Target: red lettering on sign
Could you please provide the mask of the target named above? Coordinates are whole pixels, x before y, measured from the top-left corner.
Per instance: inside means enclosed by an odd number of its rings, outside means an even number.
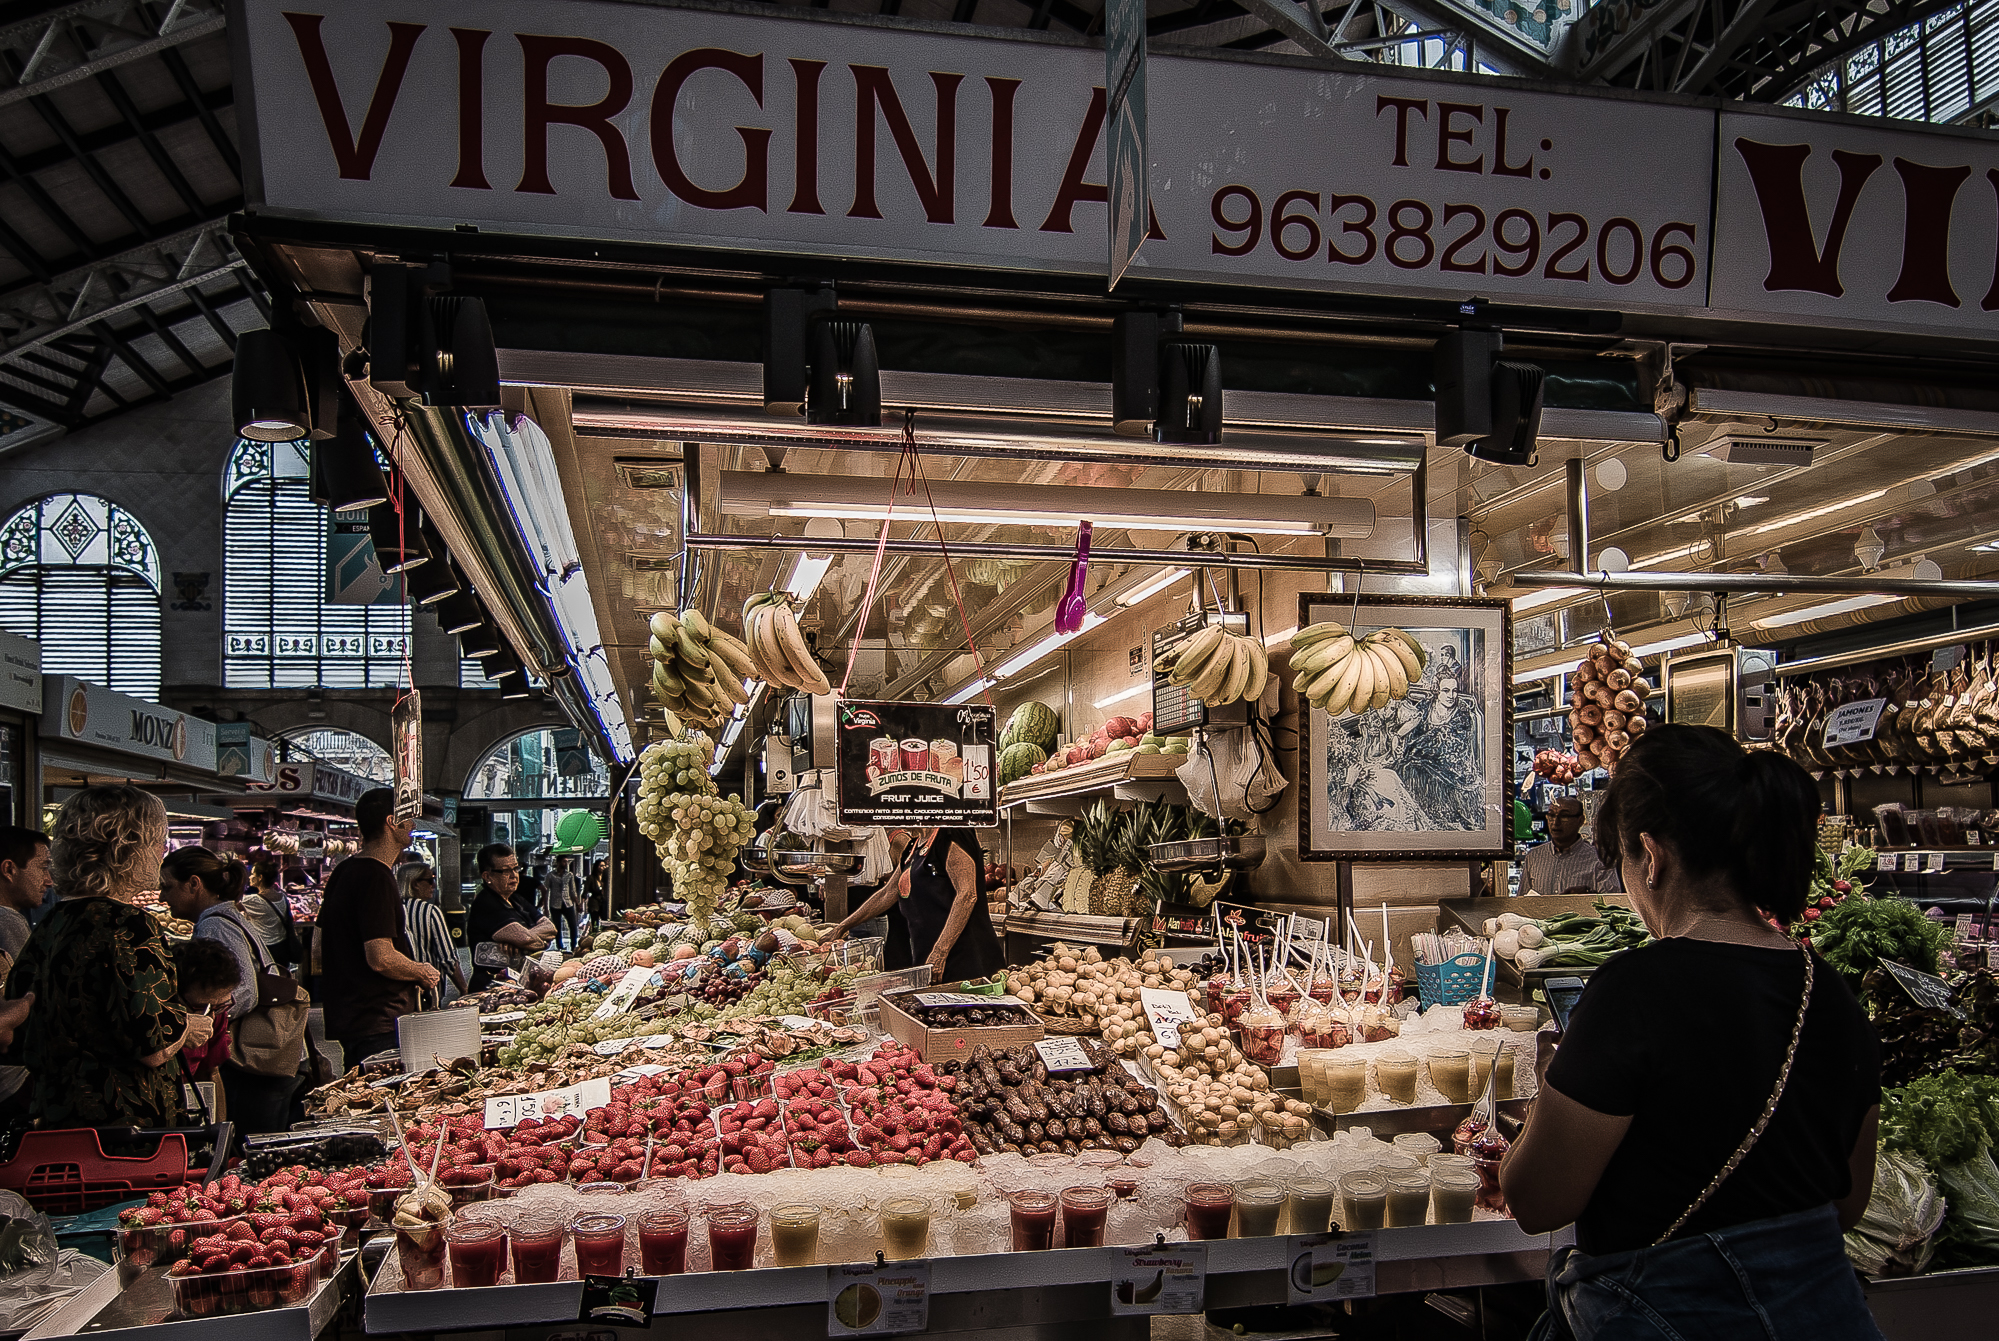
[[[1483,107],[1478,105],[1438,102],[1439,113],[1437,169],[1481,174],[1485,171],[1483,154],[1469,160],[1460,160],[1452,156],[1452,144],[1474,145],[1474,130],[1470,127],[1457,128],[1453,126],[1453,119],[1459,115],[1469,116],[1476,123],[1483,124]]]
[[[655,167],[670,190],[686,202],[705,208],[721,210],[749,207],[766,212],[770,129],[735,127],[744,147],[745,170],[735,185],[718,191],[699,187],[689,179],[678,161],[673,122],[680,90],[688,78],[701,69],[718,69],[734,75],[750,90],[760,108],[763,104],[763,56],[740,54],[718,49],[697,49],[684,53],[668,64],[656,87],[650,111],[650,138]]]
[[[365,113],[359,135],[353,135],[319,29],[324,16],[286,12],[285,17],[293,31],[336,163],[342,179],[368,180],[416,42],[426,25],[389,22],[390,46]]]
[[[955,97],[963,75],[930,72],[936,95],[936,167],[933,175],[886,67],[850,65],[856,84],[855,136],[856,192],[848,218],[882,218],[876,199],[876,108],[887,125],[929,222],[949,224],[955,221]]]
[[[490,185],[483,171],[483,48],[491,33],[485,30],[451,28],[451,32],[457,44],[459,73],[459,139],[457,172],[450,184],[454,187],[491,190]]]
[[[1019,228],[1012,211],[1013,134],[1013,107],[1021,80],[987,76],[986,81],[992,94],[992,129],[989,204],[988,214],[983,223],[984,227]]]
[[[1523,164],[1515,165],[1507,163],[1507,145],[1509,108],[1495,106],[1495,130],[1493,175],[1527,178],[1531,178],[1534,166],[1532,154]]]
[[[1107,102],[1105,89],[1098,87],[1094,90],[1050,211],[1039,231],[1073,233],[1071,218],[1074,206],[1080,202],[1108,203],[1108,190],[1104,185],[1086,182],[1084,178],[1095,150],[1106,116]]]
[[[1952,209],[1957,192],[1970,175],[1970,166],[1938,167],[1920,164],[1897,157],[1893,164],[1903,183],[1905,202],[1904,246],[1901,273],[1887,297],[1890,302],[1929,301],[1953,308],[1962,306],[1949,277],[1949,239]]]
[[[1803,185],[1803,166],[1813,151],[1809,145],[1769,145],[1738,137],[1734,144],[1749,172],[1761,207],[1770,257],[1770,268],[1763,285],[1767,291],[1812,291],[1840,298],[1844,291],[1839,276],[1839,256],[1860,190],[1882,161],[1880,155],[1833,150],[1831,156],[1841,175],[1841,187],[1822,249],[1815,241]]]
[[[608,44],[585,38],[516,34],[523,52],[524,171],[516,192],[556,195],[548,174],[548,128],[561,123],[590,131],[602,144],[606,159],[609,194],[616,199],[639,200],[633,184],[628,149],[621,133],[610,121],[628,105],[634,86],[630,67],[622,55]],[[548,101],[549,64],[562,55],[596,62],[608,76],[608,91],[597,103],[583,105],[553,104]]]
[[[1391,165],[1398,166],[1409,166],[1406,154],[1408,116],[1412,109],[1428,119],[1428,100],[1391,97],[1380,94],[1377,98],[1377,120],[1383,111],[1391,107],[1396,108],[1396,151]]]
[[[790,58],[796,83],[795,116],[796,130],[794,195],[787,212],[824,215],[818,196],[818,102],[820,76],[827,62]]]

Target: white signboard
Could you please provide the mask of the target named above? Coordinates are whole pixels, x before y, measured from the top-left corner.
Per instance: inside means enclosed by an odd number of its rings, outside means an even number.
[[[1878,698],[1845,704],[1834,710],[1827,720],[1823,743],[1826,749],[1871,740],[1874,736],[1887,700]]]
[[[35,640],[0,629],[0,706],[28,713],[40,713],[43,709],[43,688],[40,667],[40,644]]]
[[[1168,989],[1140,988],[1140,995],[1142,1008],[1158,1041],[1168,1048],[1178,1048],[1180,1041],[1179,1024],[1201,1020],[1202,1015],[1195,1010],[1187,993]]]
[[[483,1125],[487,1129],[510,1128],[524,1121],[573,1115],[580,1116],[593,1109],[607,1106],[610,1101],[610,1082],[608,1078],[597,1078],[571,1087],[534,1094],[504,1096],[486,1099]]]
[[[40,730],[43,739],[67,739],[199,770],[214,771],[217,758],[216,731],[213,723],[70,676],[53,676],[44,678],[44,707]]]

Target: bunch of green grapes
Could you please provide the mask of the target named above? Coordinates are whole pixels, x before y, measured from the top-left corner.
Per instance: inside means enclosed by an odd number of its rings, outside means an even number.
[[[737,797],[722,797],[706,769],[713,755],[713,742],[701,732],[684,732],[675,738],[654,743],[642,756],[638,818],[640,830],[653,840],[674,885],[675,895],[687,904],[692,922],[705,933],[732,876],[736,854],[754,833],[754,813]]]
[[[782,962],[774,962],[766,970],[762,981],[727,1013],[757,1016],[803,1014],[804,1008],[828,990],[843,991],[859,974],[850,970],[839,971],[824,980],[811,973],[801,972]]]

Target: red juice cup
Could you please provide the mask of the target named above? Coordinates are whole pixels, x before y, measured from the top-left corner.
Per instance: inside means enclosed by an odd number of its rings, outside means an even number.
[[[759,1213],[754,1206],[744,1203],[711,1207],[706,1214],[712,1264],[714,1270],[745,1270],[753,1267],[759,1218]]]
[[[1103,1247],[1108,1207],[1116,1195],[1106,1187],[1079,1186],[1065,1189],[1060,1197],[1065,1248]]]
[[[1106,1185],[1121,1199],[1130,1199],[1136,1197],[1140,1184],[1140,1179],[1137,1169],[1121,1161],[1117,1166],[1110,1169],[1106,1177]]]
[[[559,1212],[548,1210],[524,1214],[508,1227],[508,1239],[516,1284],[555,1283],[559,1278],[561,1252],[567,1229],[565,1217]]]
[[[1024,1189],[1010,1195],[1009,1200],[1013,1251],[1045,1250],[1053,1246],[1059,1201],[1055,1194]]]
[[[650,1277],[685,1273],[689,1222],[687,1210],[679,1208],[664,1208],[646,1212],[640,1219],[638,1229],[643,1274]]]
[[[507,1236],[503,1226],[489,1222],[458,1220],[445,1230],[453,1286],[460,1288],[477,1288],[497,1285],[505,1268],[507,1255]]]
[[[1190,1240],[1219,1240],[1228,1238],[1235,1198],[1234,1188],[1230,1184],[1214,1183],[1194,1183],[1187,1187],[1184,1197],[1186,1229]]]
[[[623,1275],[624,1265],[626,1217],[620,1215],[602,1214],[586,1214],[577,1218],[571,1225],[571,1235],[575,1249],[579,1276],[619,1277]]]

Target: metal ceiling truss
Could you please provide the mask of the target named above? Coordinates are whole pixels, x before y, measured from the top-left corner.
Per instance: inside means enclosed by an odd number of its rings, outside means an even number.
[[[0,107],[42,94],[136,60],[165,53],[176,46],[224,31],[226,17],[224,0],[172,0],[171,5],[156,5],[133,0],[81,0],[0,29],[0,51],[14,57],[12,78],[0,87]]]

